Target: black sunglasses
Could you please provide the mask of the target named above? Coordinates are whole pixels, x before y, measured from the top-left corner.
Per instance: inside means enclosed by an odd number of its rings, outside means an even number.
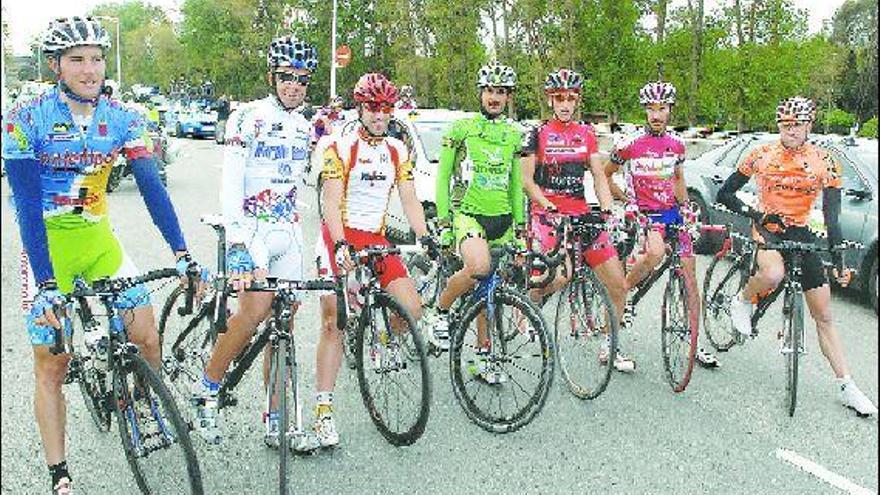
[[[308,85],[312,76],[308,74],[298,74],[286,72],[275,72],[275,76],[278,82],[285,83],[292,82],[296,82],[301,85]]]

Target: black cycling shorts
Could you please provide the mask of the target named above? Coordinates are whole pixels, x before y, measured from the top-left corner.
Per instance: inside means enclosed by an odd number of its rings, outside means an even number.
[[[820,287],[829,283],[824,263],[820,255],[815,252],[803,253],[801,267],[802,274],[800,282],[804,292]],[[759,227],[759,232],[767,242],[772,242],[784,240],[806,243],[816,243],[818,240],[815,234],[806,227],[787,227],[785,231],[781,233],[772,233],[768,231],[763,227]],[[791,253],[781,253],[787,263],[792,255]]]

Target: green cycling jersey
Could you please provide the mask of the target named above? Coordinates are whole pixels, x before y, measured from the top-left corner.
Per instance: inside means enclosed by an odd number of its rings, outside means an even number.
[[[454,171],[464,162],[468,162],[473,174],[466,186],[458,208],[461,213],[490,216],[511,214],[515,224],[520,225],[524,223],[524,196],[521,169],[519,161],[521,148],[521,131],[509,120],[501,118],[491,120],[481,115],[455,121],[443,139],[437,180],[436,201],[438,218],[442,220],[450,217],[450,181]]]

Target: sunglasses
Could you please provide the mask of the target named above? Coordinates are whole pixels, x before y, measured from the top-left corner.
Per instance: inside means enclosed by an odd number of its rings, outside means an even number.
[[[576,102],[580,97],[576,94],[571,94],[559,93],[553,95],[552,98],[557,102]]]
[[[312,75],[306,74],[298,74],[286,72],[275,72],[275,76],[277,81],[281,83],[286,83],[295,82],[299,84],[304,86],[309,84]]]
[[[364,105],[367,110],[371,112],[380,112],[387,114],[393,113],[394,107],[392,104],[385,102],[381,102],[369,101],[364,103]]]

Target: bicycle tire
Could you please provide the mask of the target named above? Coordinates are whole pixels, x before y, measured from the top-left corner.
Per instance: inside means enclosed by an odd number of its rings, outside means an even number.
[[[182,316],[184,322],[180,325],[170,325],[170,322],[186,293],[186,288],[178,286],[169,295],[162,307],[158,325],[159,345],[165,378],[171,383],[171,389],[178,399],[185,402],[190,401],[190,385],[201,378],[217,337],[216,333],[212,328],[210,317],[213,316],[215,300],[211,300],[195,307],[193,314]],[[176,335],[172,334],[174,330],[181,332]]]
[[[89,413],[97,428],[101,432],[109,432],[112,421],[112,410],[107,404],[108,392],[106,386],[106,373],[92,366],[81,368],[78,381],[83,400]]]
[[[674,267],[665,288],[662,307],[661,346],[664,367],[667,380],[676,394],[685,390],[691,378],[695,360],[698,332],[698,319],[690,305],[688,284],[686,280],[686,275],[681,267]],[[673,356],[671,347],[677,344],[686,346],[686,355],[683,360],[674,358],[682,356]],[[673,304],[677,295],[679,304],[677,308],[682,310],[680,314],[675,315],[676,309]]]
[[[394,297],[383,291],[373,294],[366,314],[361,316],[355,342],[355,360],[359,387],[362,399],[371,419],[383,437],[394,446],[404,446],[413,444],[423,435],[428,421],[432,391],[430,373],[425,345],[419,330],[412,316]],[[385,411],[380,407],[383,402],[379,396],[382,388],[371,384],[368,374],[390,377],[412,367],[411,363],[415,365],[417,377],[410,381],[418,391],[413,417],[404,423],[397,421],[394,426],[392,411]],[[393,315],[403,319],[410,330],[398,333],[390,329]],[[379,333],[379,343],[370,325],[382,321],[386,323],[384,330],[391,330],[385,334]],[[396,390],[401,391],[402,387],[398,383]],[[383,336],[387,339],[387,343],[381,342]],[[405,334],[405,342],[400,339]],[[388,397],[383,403],[388,404]],[[392,312],[391,319],[387,313]]]
[[[538,373],[537,382],[526,403],[518,410],[509,414],[493,415],[481,408],[468,394],[468,386],[472,383],[480,383],[472,376],[479,363],[463,353],[470,323],[475,321],[478,315],[485,310],[487,302],[484,298],[468,303],[463,309],[460,323],[456,323],[453,328],[450,350],[450,372],[455,396],[468,418],[477,425],[487,431],[495,433],[506,433],[515,431],[531,422],[543,408],[551,387],[554,373],[555,355],[552,342],[543,319],[535,306],[526,297],[503,287],[498,287],[495,294],[496,308],[496,320],[501,321],[504,315],[503,307],[519,310],[530,326],[528,341],[538,343],[537,356],[534,352],[531,357],[536,357],[541,360],[541,368]],[[504,340],[503,331],[500,340],[505,346],[514,342]],[[475,350],[476,346],[467,343],[467,346]],[[490,387],[497,386],[485,384]],[[505,356],[501,359],[509,359]],[[522,385],[516,384],[522,389]]]
[[[554,329],[557,359],[561,375],[571,393],[580,399],[589,400],[596,398],[606,389],[611,377],[616,352],[619,326],[619,319],[607,289],[592,270],[587,270],[580,274],[564,289],[559,297],[555,316]],[[601,318],[605,318],[609,327],[608,332],[610,339],[609,351],[604,363],[599,359],[600,347],[585,349],[592,344],[602,346],[605,340],[605,335],[600,328],[604,322]],[[599,370],[583,372],[578,368],[588,366],[594,359]],[[569,349],[581,347],[582,351],[575,351],[569,358]],[[595,377],[595,383],[587,383],[589,374]],[[576,308],[584,309],[583,314],[575,313]],[[567,322],[564,313],[565,309],[569,310]],[[576,325],[583,324],[583,333]]]
[[[120,436],[126,457],[136,482],[142,493],[146,494],[161,493],[180,493],[182,479],[189,479],[189,493],[196,494],[204,493],[199,465],[189,435],[189,429],[181,417],[174,399],[157,374],[139,354],[127,353],[117,364],[114,374],[113,398]],[[143,461],[150,456],[174,446],[179,446],[183,452],[186,473],[185,477],[178,473],[164,473],[159,482],[166,488],[156,489],[152,488],[159,476],[151,475],[149,480],[145,471],[154,471],[153,465],[147,466]],[[142,417],[135,409],[135,401],[143,403],[143,397],[137,399],[133,396],[139,386],[142,395],[149,398],[148,409],[157,427],[157,432],[151,435],[140,436],[145,431]],[[163,439],[159,448],[142,445],[142,440],[148,440],[152,436],[159,436]],[[159,467],[170,468],[170,462],[158,462]],[[160,405],[163,413],[156,413]],[[167,461],[166,457],[159,461]]]
[[[738,341],[738,331],[733,327],[730,315],[730,305],[733,298],[738,296],[748,279],[748,265],[744,266],[744,258],[738,258],[732,261],[729,257],[715,257],[710,264],[703,282],[702,305],[703,328],[710,343],[717,351],[724,352],[733,347]]]
[[[790,310],[786,318],[785,332],[783,345],[784,349],[789,349],[785,357],[786,369],[786,406],[789,416],[793,418],[797,403],[797,393],[800,349],[802,344],[800,340],[803,333],[803,300],[799,293],[792,293],[790,296]]]
[[[288,404],[289,375],[288,370],[288,349],[289,341],[285,339],[279,339],[277,347],[273,353],[273,357],[276,361],[276,379],[281,378],[278,400],[279,416],[279,493],[285,495],[289,493],[288,467],[290,455],[290,439],[288,435],[290,422]],[[269,387],[269,391],[274,389]]]

